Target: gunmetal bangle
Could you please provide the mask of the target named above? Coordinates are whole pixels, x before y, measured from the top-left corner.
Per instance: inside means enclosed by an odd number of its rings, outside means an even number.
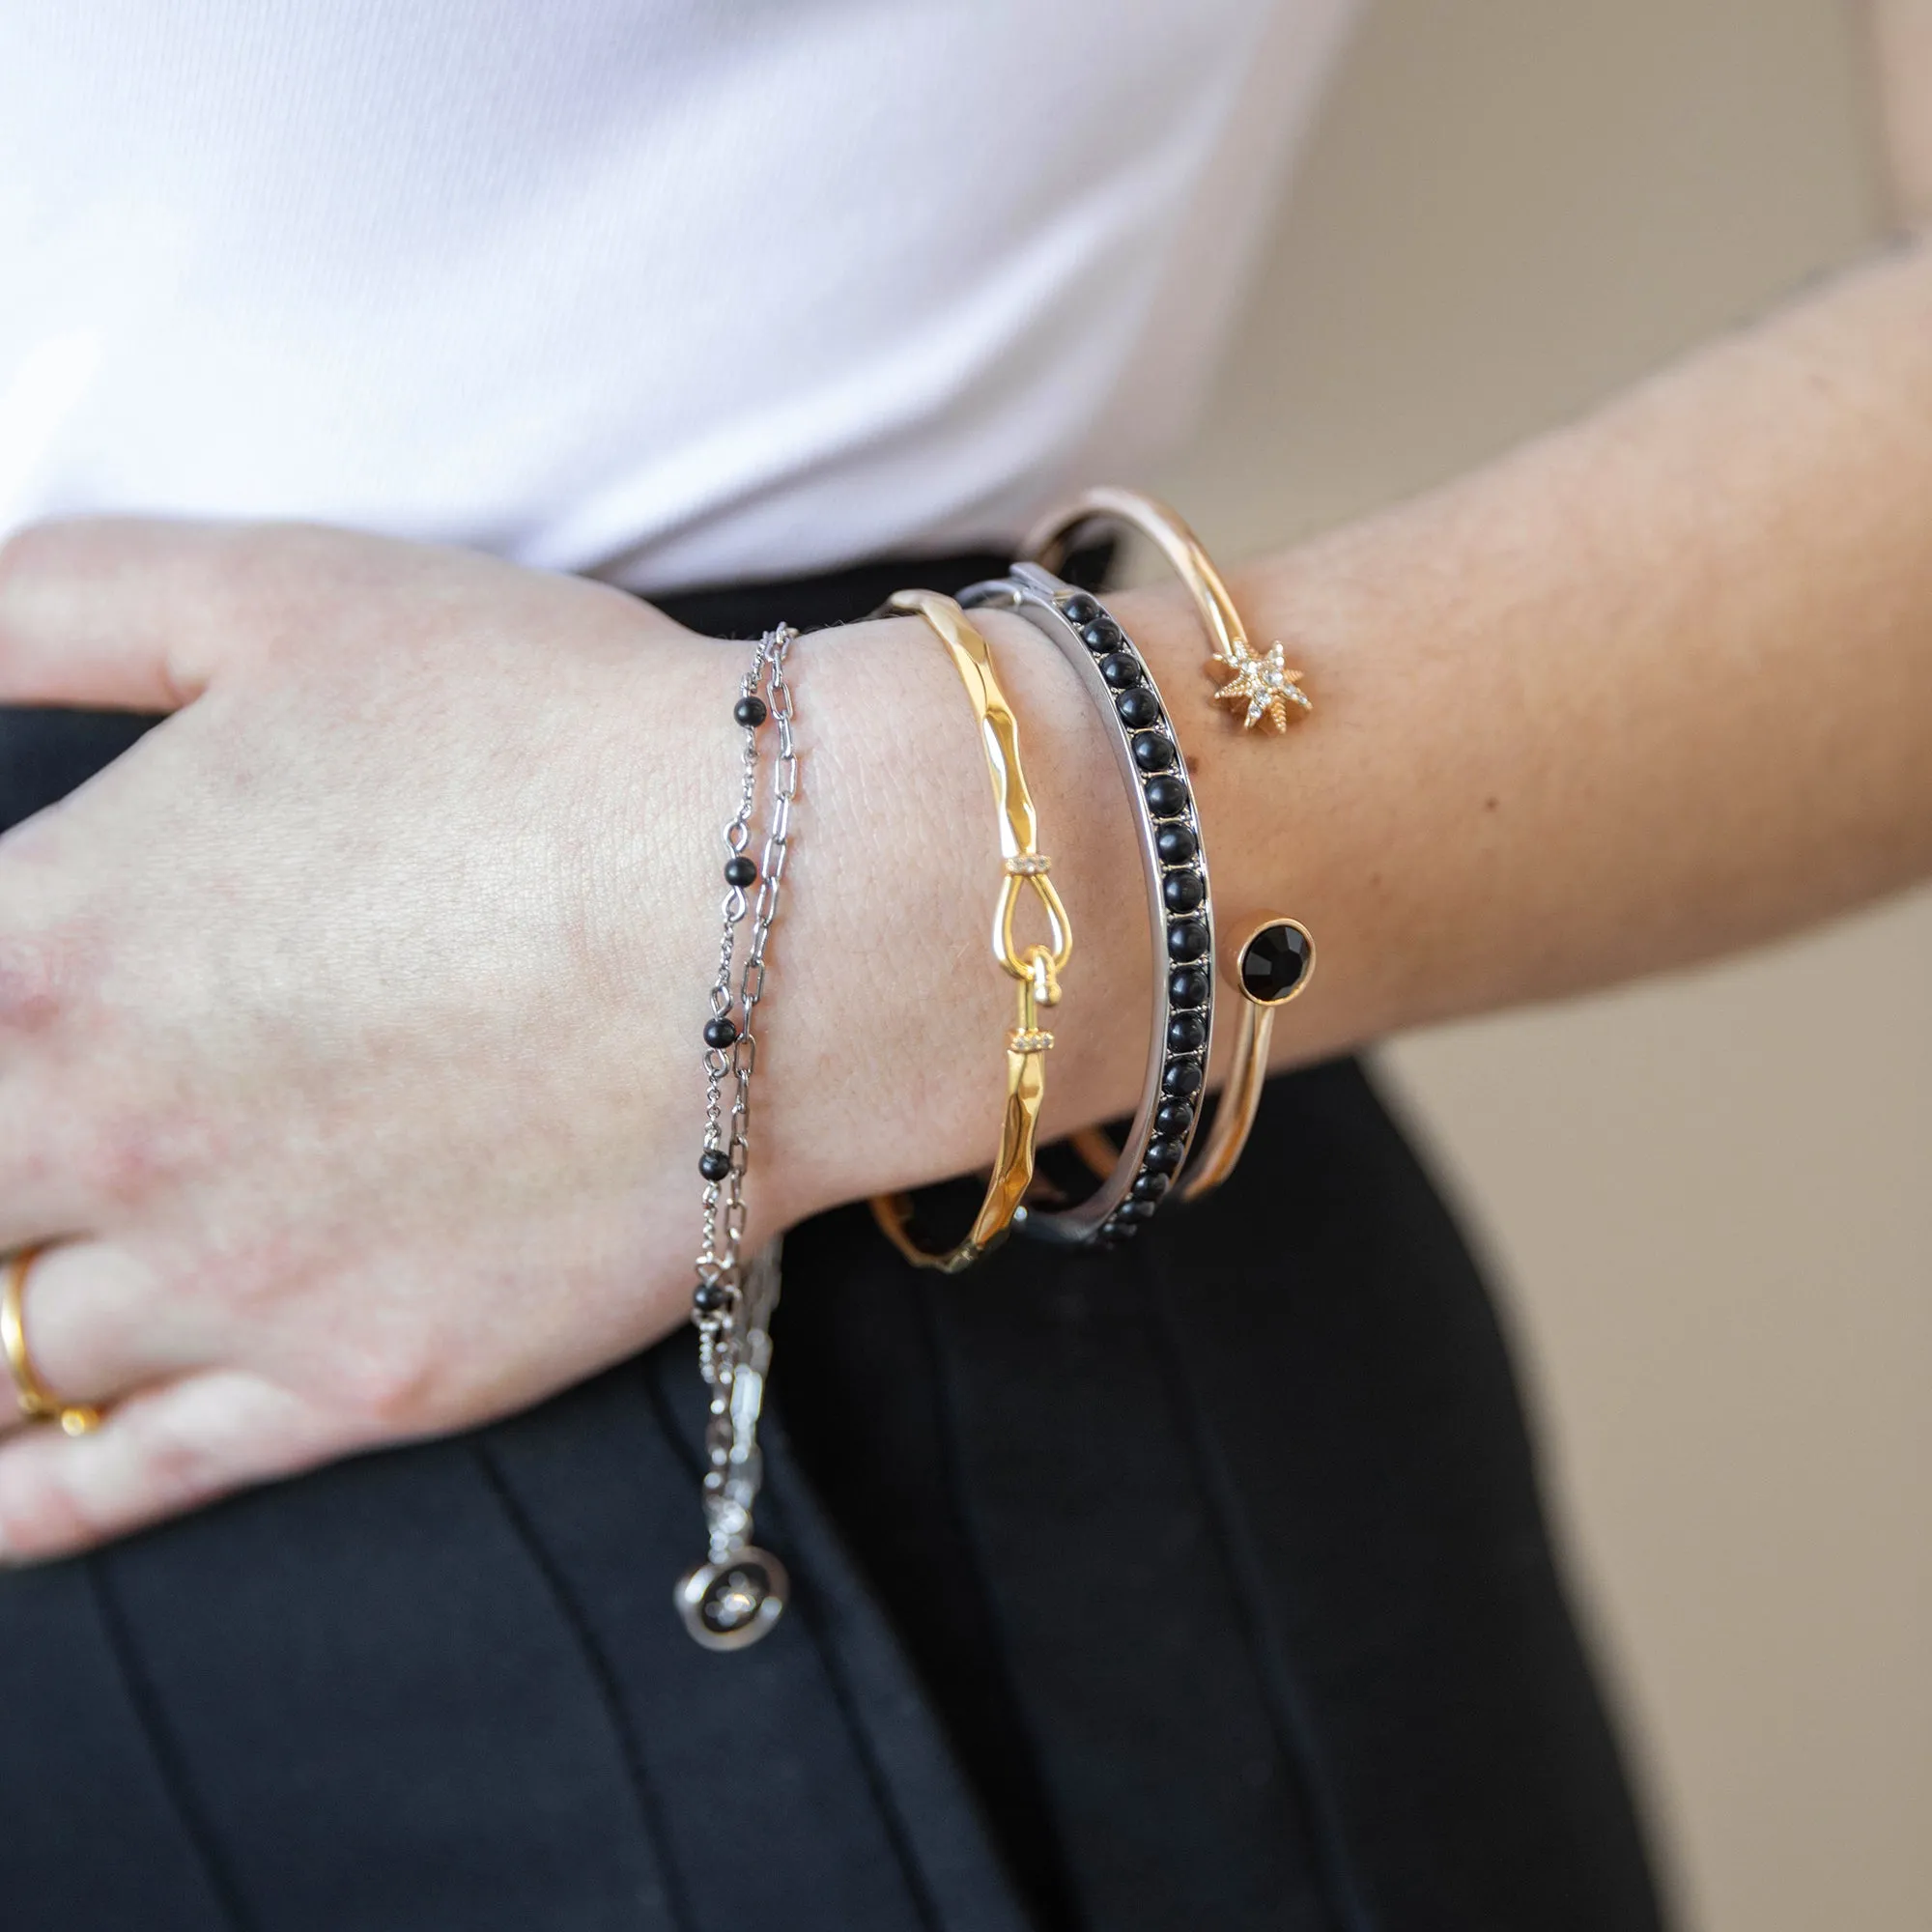
[[[1213,926],[1207,859],[1183,755],[1154,680],[1122,627],[1091,593],[1075,589],[1035,563],[1019,563],[1007,578],[972,585],[959,599],[968,609],[1010,609],[1036,627],[1074,665],[1092,697],[1111,723],[1115,754],[1132,803],[1148,892],[1155,974],[1155,994],[1145,1089],[1126,1142],[1094,1193],[1083,1203],[1052,1212],[1036,1207],[1022,1224],[1028,1235],[1065,1243],[1117,1240],[1132,1234],[1156,1211],[1187,1155],[1194,1136],[1211,1045],[1214,1005]]]
[[[762,1466],[756,1433],[771,1355],[769,1322],[780,1293],[780,1241],[776,1238],[746,1263],[740,1257],[747,1215],[743,1187],[751,1148],[750,1099],[757,1057],[756,1010],[765,993],[765,947],[779,908],[798,781],[792,696],[784,663],[797,632],[783,625],[759,639],[732,713],[744,738],[738,810],[725,830],[721,951],[702,1037],[707,1097],[704,1147],[697,1165],[704,1183],[701,1249],[696,1261],[691,1311],[709,1402],[702,1493],[708,1544],[707,1558],[679,1579],[674,1600],[691,1636],[706,1649],[734,1650],[757,1641],[781,1615],[790,1585],[783,1564],[751,1541]],[[751,857],[752,824],[759,791],[760,731],[769,723],[778,738],[761,857]],[[739,961],[738,929],[749,916],[752,928]]]

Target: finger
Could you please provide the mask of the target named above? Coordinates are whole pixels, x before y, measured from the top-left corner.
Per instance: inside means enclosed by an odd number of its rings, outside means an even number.
[[[237,561],[247,554],[249,535],[244,526],[128,518],[79,518],[30,525],[0,545],[0,701],[172,712],[194,699],[218,668],[232,625],[224,621],[234,597]]]
[[[198,1374],[130,1396],[91,1435],[71,1438],[48,1427],[16,1434],[0,1446],[0,1562],[15,1563],[60,1557],[197,1508],[238,1490],[296,1472],[359,1447],[338,1418],[276,1385],[242,1371],[219,1370]]]
[[[47,1247],[30,1261],[21,1289],[21,1327],[31,1367],[45,1395],[61,1404],[105,1409],[134,1391],[209,1366],[217,1356],[194,1302],[166,1291],[152,1266],[118,1243],[88,1240]],[[0,1423],[8,1432],[29,1427],[15,1401],[8,1400]]]

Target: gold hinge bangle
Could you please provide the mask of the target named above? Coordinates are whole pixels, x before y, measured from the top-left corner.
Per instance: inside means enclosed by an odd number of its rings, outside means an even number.
[[[901,1255],[916,1265],[956,1274],[1000,1242],[1025,1212],[1023,1201],[1034,1177],[1037,1122],[1045,1091],[1044,1063],[1054,1037],[1041,1024],[1042,1013],[1061,1000],[1060,977],[1073,955],[1072,923],[1050,876],[1051,860],[1038,850],[1037,815],[1023,771],[1017,721],[995,673],[986,640],[953,599],[927,591],[907,589],[891,598],[885,611],[921,616],[945,646],[974,707],[1000,824],[1002,882],[992,918],[991,950],[999,968],[1017,982],[1016,1024],[1008,1032],[1006,1094],[999,1146],[987,1189],[967,1236],[948,1251],[923,1250],[910,1232],[912,1201],[904,1194],[876,1197],[871,1204],[876,1223]],[[1048,941],[1020,948],[1013,928],[1022,892],[1035,895],[1048,925]]]

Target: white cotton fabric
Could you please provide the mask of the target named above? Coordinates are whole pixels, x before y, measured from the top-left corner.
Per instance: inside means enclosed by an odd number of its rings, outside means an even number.
[[[520,560],[663,589],[826,569],[867,555],[1001,541],[1067,481],[1133,477],[1192,417],[1277,187],[1341,42],[1352,0],[0,0],[0,531],[47,513],[99,510],[306,518],[487,548]]]

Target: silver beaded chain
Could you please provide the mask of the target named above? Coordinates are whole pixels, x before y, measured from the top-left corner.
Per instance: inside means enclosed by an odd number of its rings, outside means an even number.
[[[719,965],[711,992],[702,1061],[706,1082],[701,1249],[696,1259],[692,1319],[698,1334],[699,1364],[709,1394],[703,1501],[708,1539],[707,1558],[679,1580],[676,1603],[693,1638],[709,1649],[736,1650],[759,1639],[781,1615],[790,1585],[781,1562],[751,1542],[762,1466],[756,1434],[771,1355],[769,1322],[779,1297],[781,1239],[775,1238],[746,1262],[741,1253],[747,1216],[743,1186],[751,1150],[750,1099],[757,1060],[756,1010],[765,993],[765,951],[779,907],[798,783],[793,700],[785,662],[797,631],[781,625],[758,640],[733,714],[745,733],[739,806],[724,836],[727,853]],[[758,791],[761,734],[769,723],[777,740],[765,837],[757,862],[748,856]],[[749,917],[751,929],[739,963],[740,931]]]

